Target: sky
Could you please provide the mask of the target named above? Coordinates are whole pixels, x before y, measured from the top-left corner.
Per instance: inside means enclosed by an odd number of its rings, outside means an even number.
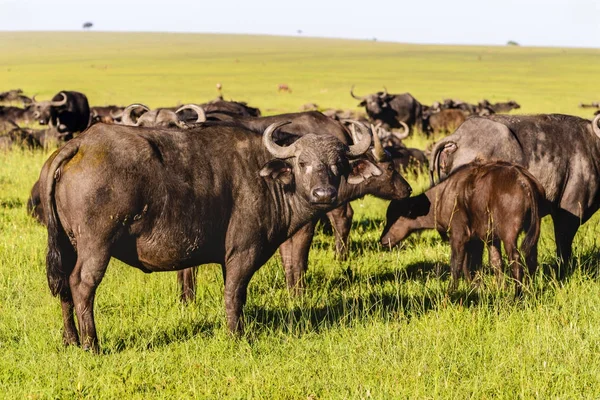
[[[589,47],[600,48],[600,0],[373,0],[299,0],[295,1],[269,0],[228,1],[224,0],[145,0],[0,0],[0,31],[23,31],[80,30],[85,21],[93,22],[93,31],[135,31],[261,34],[364,39],[410,43],[503,45],[512,40],[526,46]]]

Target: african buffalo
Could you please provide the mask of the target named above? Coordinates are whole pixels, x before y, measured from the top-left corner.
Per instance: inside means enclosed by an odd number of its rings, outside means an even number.
[[[87,97],[82,93],[74,91],[61,91],[53,97],[52,101],[37,101],[34,95],[32,107],[33,107],[33,117],[42,125],[49,125],[58,129],[60,132],[65,133],[64,140],[70,140],[73,136],[73,134],[84,131],[90,124],[90,110]]]
[[[193,109],[196,116],[194,122],[202,122],[206,120],[203,109],[196,105],[184,105],[175,111],[165,108],[159,108],[151,110],[145,105],[136,103],[128,106],[124,109],[121,118],[122,125],[145,127],[181,128],[187,128],[186,123],[181,120],[178,114],[184,110]],[[143,111],[135,121],[132,116],[133,113],[140,109]]]
[[[305,135],[286,148],[273,142],[273,134],[283,123],[270,125],[261,136],[234,125],[207,123],[196,129],[165,129],[96,124],[54,153],[46,163],[40,175],[41,200],[47,213],[48,244],[47,275],[51,292],[61,297],[65,344],[79,344],[74,318],[76,311],[83,347],[99,351],[93,312],[95,292],[103,277],[111,256],[146,272],[177,270],[207,263],[221,263],[224,276],[227,323],[230,332],[242,332],[242,310],[246,300],[248,284],[253,275],[271,256],[281,243],[321,212],[327,211],[350,199],[353,186],[383,172],[361,156],[370,146],[371,136],[365,133],[362,142],[348,147],[330,135]]]
[[[7,121],[11,121],[15,123],[30,123],[34,121],[33,112],[33,106],[28,106],[24,108],[9,106],[0,106],[0,122]]]
[[[434,133],[432,134],[448,133],[452,132],[466,120],[467,116],[461,109],[442,109],[441,111],[426,116],[423,120],[423,129],[427,134]]]
[[[255,118],[232,118],[228,116],[226,120],[240,125],[249,130],[260,133],[273,123],[278,124],[285,121],[291,122],[279,129],[291,139],[313,133],[330,135],[347,145],[361,141],[356,138],[352,140],[343,125],[336,121],[328,118],[318,112],[302,112]],[[388,199],[405,197],[410,191],[410,187],[397,171],[393,164],[396,160],[390,159],[390,155],[381,148],[381,143],[374,138],[375,148],[371,155],[366,156],[384,173],[353,188],[353,199],[369,194]],[[302,278],[307,268],[309,251],[313,236],[315,219],[312,225],[308,224],[281,247],[281,251],[288,287],[296,292],[301,290]],[[351,204],[343,204],[329,212],[327,216],[334,228],[336,247],[336,256],[344,260],[348,254],[348,238],[353,215]],[[181,286],[182,301],[186,302],[195,298],[195,270],[188,269],[178,272],[178,279]],[[282,144],[287,139],[282,138]]]
[[[467,164],[456,169],[443,181],[420,195],[403,200],[393,201],[388,208],[386,225],[380,239],[383,246],[395,246],[412,232],[427,229],[436,229],[444,236],[449,235],[452,250],[451,259],[452,287],[455,289],[461,269],[466,280],[471,281],[471,272],[480,265],[484,243],[495,247],[490,253],[498,281],[502,277],[502,260],[499,245],[502,241],[512,268],[512,277],[516,281],[515,296],[520,295],[523,271],[519,252],[525,259],[530,275],[535,273],[537,266],[537,246],[540,230],[540,218],[544,212],[544,189],[528,171],[522,167],[502,161]],[[521,246],[516,246],[520,232],[526,233]]]
[[[361,101],[359,106],[364,106],[369,117],[374,124],[381,123],[383,128],[389,130],[401,127],[400,121],[407,124],[411,133],[416,127],[421,131],[422,115],[422,107],[421,103],[408,93],[398,94],[388,94],[387,90],[366,96],[356,96],[353,92],[354,85],[350,92],[351,96],[356,99]]]
[[[23,95],[23,91],[20,89],[14,89],[6,92],[0,93],[0,102],[6,102],[11,103],[17,101],[21,101],[25,107],[32,103],[32,99],[27,96]]]
[[[90,108],[91,116],[91,122],[94,123],[102,122],[105,123],[114,123],[121,119],[124,107],[113,105],[106,106],[94,106]]]
[[[502,160],[523,166],[541,183],[545,190],[547,199],[552,205],[551,213],[554,223],[558,259],[561,263],[570,260],[572,251],[572,241],[580,225],[588,220],[600,206],[600,115],[591,122],[579,117],[557,114],[524,116],[520,115],[493,115],[489,117],[472,117],[460,126],[455,133],[443,139],[436,144],[430,156],[430,177],[433,185],[435,173],[442,179],[457,168],[475,160]],[[559,273],[560,277],[564,276],[566,268],[560,268]]]

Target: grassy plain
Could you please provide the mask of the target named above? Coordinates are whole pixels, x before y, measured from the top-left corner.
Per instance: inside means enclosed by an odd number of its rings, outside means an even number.
[[[48,152],[14,151],[0,154],[0,398],[187,398],[596,398],[600,397],[600,283],[598,279],[598,217],[584,224],[574,242],[578,268],[567,282],[558,282],[539,273],[522,301],[512,300],[512,289],[497,288],[488,274],[477,291],[462,283],[457,293],[446,295],[449,248],[432,232],[411,237],[401,250],[385,251],[377,244],[387,203],[370,197],[356,202],[350,262],[333,261],[333,238],[319,233],[311,253],[307,292],[301,299],[288,296],[279,259],[275,257],[253,277],[246,309],[248,336],[236,341],[227,336],[224,320],[221,273],[219,266],[205,266],[200,270],[197,303],[183,307],[178,300],[175,274],[144,274],[113,260],[97,295],[96,312],[103,355],[95,356],[74,348],[62,348],[60,307],[47,288],[45,274],[45,231],[24,212],[28,193]],[[269,113],[293,111],[310,100],[324,107],[354,107],[357,103],[347,93],[353,83],[358,93],[371,92],[385,86],[392,92],[408,91],[424,103],[452,96],[468,101],[516,99],[525,113],[554,112],[591,116],[577,107],[580,101],[598,101],[600,50],[503,47],[424,46],[340,40],[221,35],[81,33],[0,33],[0,89],[20,87],[45,99],[63,88],[86,92],[92,104],[143,102],[153,106],[205,101],[216,96],[215,83],[223,83],[225,97],[247,101]],[[540,263],[545,267],[555,261],[551,222],[545,219],[540,246]],[[416,193],[427,184],[425,178],[411,176]],[[294,92],[277,94],[276,85],[286,82]],[[416,136],[412,144],[424,148],[427,140]]]

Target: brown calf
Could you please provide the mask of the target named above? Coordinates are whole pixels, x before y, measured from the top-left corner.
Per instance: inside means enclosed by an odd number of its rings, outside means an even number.
[[[455,288],[461,269],[468,282],[471,278],[471,271],[480,264],[484,243],[491,244],[490,259],[500,283],[502,275],[502,259],[500,255],[500,241],[503,244],[512,268],[512,276],[516,282],[515,296],[519,296],[521,292],[523,269],[519,255],[519,251],[523,254],[529,273],[533,275],[537,267],[537,246],[540,230],[540,218],[547,210],[540,211],[540,206],[545,196],[544,189],[526,169],[506,162],[471,163],[458,169],[445,180],[420,195],[406,199],[392,202],[387,211],[387,222],[380,242],[385,245],[396,245],[414,231],[425,229],[437,229],[442,235],[449,234],[451,249],[451,266],[452,280],[451,289]],[[520,232],[525,232],[525,237],[520,247],[517,247],[517,239]]]

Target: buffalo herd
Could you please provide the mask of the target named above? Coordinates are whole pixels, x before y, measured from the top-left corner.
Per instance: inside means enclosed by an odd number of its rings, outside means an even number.
[[[344,261],[349,255],[349,237],[353,216],[351,201],[369,194],[390,201],[380,242],[383,248],[399,245],[411,232],[434,228],[451,243],[451,291],[461,274],[469,282],[487,245],[491,263],[499,280],[503,275],[501,244],[505,251],[515,285],[515,298],[522,296],[523,279],[536,272],[540,217],[552,215],[557,246],[557,276],[562,279],[568,270],[574,235],[600,206],[600,115],[591,120],[567,115],[502,115],[520,107],[515,101],[493,104],[486,100],[473,104],[451,98],[425,106],[408,93],[390,94],[387,90],[363,96],[356,95],[353,86],[349,93],[365,111],[322,109],[310,102],[301,112],[267,116],[245,103],[218,98],[213,101],[152,109],[141,103],[91,107],[84,93],[64,90],[44,101],[26,97],[20,89],[0,93],[0,120],[0,147],[48,147],[53,142],[59,145],[44,164],[27,204],[29,213],[48,229],[46,268],[50,291],[61,299],[65,344],[75,344],[94,351],[99,351],[94,315],[94,296],[112,257],[145,272],[177,271],[182,302],[195,299],[197,266],[213,262],[222,265],[227,326],[232,333],[243,333],[243,310],[251,277],[279,249],[289,291],[298,296],[304,289],[309,253],[317,222],[329,221],[335,235],[335,256]],[[418,131],[426,135],[448,133],[427,152],[404,145],[403,140]],[[412,189],[401,173],[424,173],[428,167],[431,188],[411,198]],[[520,246],[516,241],[522,232],[525,236]],[[46,128],[23,127],[34,123]]]

